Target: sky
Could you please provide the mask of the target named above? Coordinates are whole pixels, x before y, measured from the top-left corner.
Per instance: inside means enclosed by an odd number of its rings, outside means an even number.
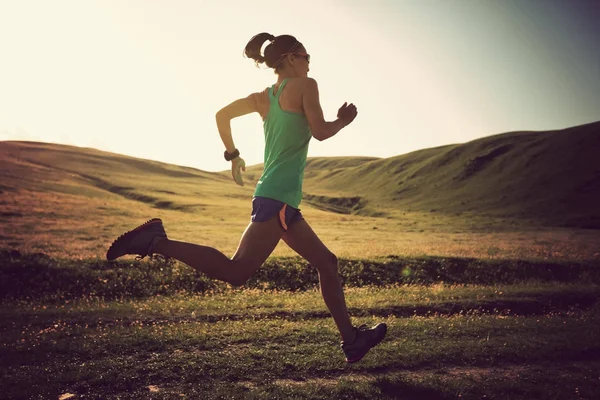
[[[510,131],[560,129],[600,120],[600,0],[306,0],[302,1],[232,0],[0,0],[0,140],[28,140],[76,145],[212,171],[228,170],[214,117],[217,111],[231,102],[271,85],[277,80],[272,70],[257,67],[241,54],[246,44],[255,33],[293,34],[311,54],[310,75],[318,81],[325,118],[332,121],[344,101],[355,103],[359,114],[355,121],[328,141],[310,141],[309,156],[363,156],[390,157],[425,148],[467,142],[477,138]],[[248,166],[262,162],[264,143],[261,118],[255,113],[232,120],[233,138]]]

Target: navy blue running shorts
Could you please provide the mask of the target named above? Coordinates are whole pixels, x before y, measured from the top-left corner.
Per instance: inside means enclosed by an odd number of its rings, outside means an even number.
[[[265,222],[277,215],[280,225],[286,232],[292,224],[303,219],[303,217],[299,209],[294,208],[283,202],[269,198],[256,196],[252,199],[252,211],[251,218],[252,222]]]

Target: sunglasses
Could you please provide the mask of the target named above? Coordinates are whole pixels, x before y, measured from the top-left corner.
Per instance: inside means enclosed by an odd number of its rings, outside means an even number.
[[[310,54],[304,53],[295,52],[291,52],[289,53],[283,53],[282,56],[291,55],[293,55],[305,58],[308,63],[310,63]]]

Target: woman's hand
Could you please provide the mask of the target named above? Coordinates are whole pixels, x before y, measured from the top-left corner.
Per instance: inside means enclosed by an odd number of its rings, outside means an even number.
[[[231,161],[231,167],[232,177],[235,182],[240,186],[244,186],[244,183],[242,177],[241,171],[245,171],[245,166],[246,168],[245,161],[239,156],[232,160]]]
[[[340,108],[338,111],[337,116],[344,124],[345,126],[350,124],[355,118],[357,115],[357,109],[355,105],[351,103],[349,105],[345,102]]]

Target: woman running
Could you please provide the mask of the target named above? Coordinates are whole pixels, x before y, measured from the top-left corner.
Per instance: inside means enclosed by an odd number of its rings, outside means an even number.
[[[239,185],[243,185],[241,171],[245,170],[245,164],[234,144],[230,124],[233,118],[256,112],[262,117],[265,137],[264,170],[257,184],[252,201],[251,221],[242,236],[235,254],[230,259],[218,250],[210,247],[168,239],[161,220],[155,218],[116,239],[107,252],[107,259],[112,260],[127,254],[136,254],[142,257],[157,254],[176,259],[213,278],[225,281],[236,286],[243,285],[265,261],[282,239],[296,252],[317,269],[322,297],[334,320],[342,339],[341,347],[349,363],[358,361],[385,336],[387,328],[383,322],[369,329],[365,324],[354,328],[348,313],[338,268],[338,259],[322,242],[304,219],[298,208],[302,197],[302,184],[309,143],[312,136],[321,141],[331,138],[355,119],[358,109],[352,104],[344,103],[338,111],[336,121],[325,122],[320,102],[317,82],[308,76],[310,56],[302,44],[291,35],[274,36],[267,33],[260,33],[251,39],[245,49],[245,55],[272,68],[277,76],[277,82],[264,90],[235,101],[216,113],[216,122],[220,136],[225,146],[224,158],[231,163],[232,178]],[[261,56],[261,49],[266,40],[270,41]]]

